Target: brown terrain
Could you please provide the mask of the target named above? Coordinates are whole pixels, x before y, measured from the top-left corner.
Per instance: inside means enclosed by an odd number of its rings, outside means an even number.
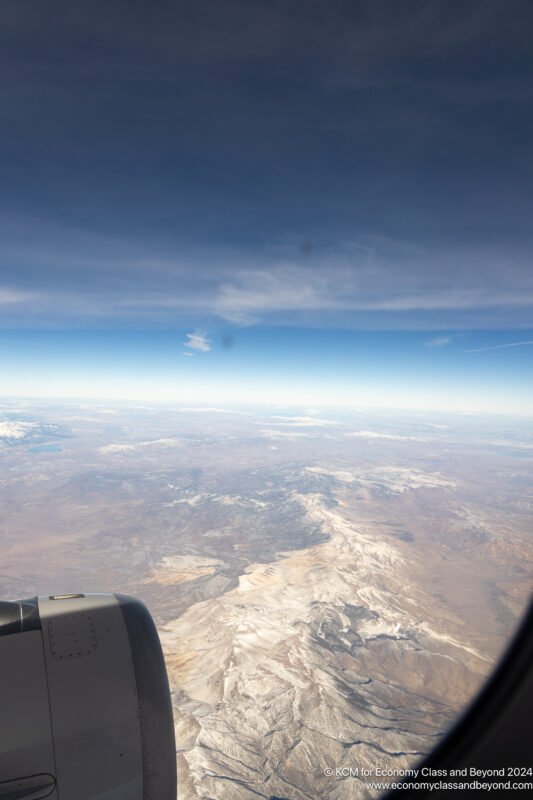
[[[531,589],[533,443],[526,421],[499,418],[348,412],[301,412],[261,409],[167,409],[19,405],[6,403],[0,416],[1,596],[6,598],[74,591],[120,591],[137,595],[147,603],[158,625],[168,665],[175,712],[180,799],[231,800],[266,798],[346,800],[370,795],[362,779],[325,775],[327,768],[405,768],[413,765],[437,743],[489,674],[521,617]]]

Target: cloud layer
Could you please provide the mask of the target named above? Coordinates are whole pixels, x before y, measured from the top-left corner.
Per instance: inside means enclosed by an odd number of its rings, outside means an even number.
[[[514,0],[512,15],[505,0],[462,3],[452,15],[446,0],[418,0],[402,3],[331,0],[327,15],[320,0],[280,3],[241,0],[164,3],[155,15],[146,3],[93,1],[90,15],[81,0],[70,0],[67,14],[50,13],[36,0],[0,8],[1,90],[0,135],[4,158],[0,196],[0,326],[14,327],[209,329],[213,326],[269,324],[388,329],[524,328],[531,325],[533,307],[531,157],[533,63],[530,55],[533,6],[525,0]],[[189,340],[185,352],[206,352]]]
[[[225,322],[237,326],[265,324],[394,329],[452,330],[460,328],[530,327],[533,316],[533,273],[523,252],[506,253],[474,247],[459,249],[446,243],[432,250],[420,244],[367,239],[331,241],[315,245],[311,262],[290,243],[265,243],[261,247],[183,252],[179,259],[169,251],[152,255],[132,252],[131,242],[97,239],[90,245],[83,236],[74,235],[69,245],[51,245],[46,257],[53,261],[37,273],[34,266],[43,260],[43,247],[20,242],[12,249],[20,266],[16,274],[0,274],[0,327],[115,327],[138,326],[175,327],[176,322],[219,326]],[[194,327],[184,344],[189,351],[207,352],[210,344],[203,331]],[[449,344],[449,336],[436,336],[425,343],[431,348]],[[78,267],[74,272],[68,266],[75,258]]]

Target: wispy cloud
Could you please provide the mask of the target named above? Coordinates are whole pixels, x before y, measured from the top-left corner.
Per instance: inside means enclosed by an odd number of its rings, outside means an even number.
[[[205,333],[197,331],[195,332],[186,334],[188,340],[184,342],[184,346],[196,351],[207,352],[211,350],[211,344],[207,338]]]
[[[215,306],[215,313],[226,320],[239,324],[253,324],[268,314],[274,312],[313,311],[319,308],[332,310],[338,306],[336,283],[327,272],[306,269],[294,264],[282,264],[269,269],[241,270],[230,280],[220,286]],[[346,286],[346,276],[341,285]]]
[[[387,327],[401,327],[401,319],[425,319],[425,328],[441,328],[448,322],[447,327],[471,327],[468,321],[473,316],[483,323],[489,312],[493,328],[495,317],[516,317],[521,308],[526,309],[533,307],[533,288],[526,276],[520,276],[514,287],[502,287],[497,267],[494,263],[483,276],[484,287],[468,285],[457,271],[449,276],[446,284],[438,279],[438,272],[449,274],[449,254],[438,254],[430,271],[424,271],[424,259],[414,251],[407,259],[399,245],[382,251],[379,246],[352,250],[346,245],[340,245],[336,252],[323,252],[312,267],[286,262],[273,264],[267,268],[237,269],[230,278],[222,281],[217,290],[213,311],[217,316],[239,325],[251,325],[266,321],[285,320],[294,315],[301,321],[310,318],[315,322],[319,313],[321,320],[351,318],[356,312],[359,320],[373,318],[388,319]],[[450,343],[451,337],[444,334],[425,344],[431,347],[441,347]],[[472,254],[464,253],[458,261],[473,260]]]
[[[0,287],[0,305],[13,304],[33,300],[35,296],[34,294],[16,289]]]
[[[362,234],[356,239],[342,237],[319,240],[313,244],[312,258],[301,256],[297,241],[276,238],[253,247],[192,247],[182,250],[179,257],[163,246],[154,253],[128,239],[48,227],[28,216],[7,224],[0,212],[0,238],[7,277],[0,289],[0,327],[12,329],[30,325],[36,328],[116,326],[131,324],[165,327],[178,317],[193,331],[185,349],[207,352],[192,342],[209,342],[196,325],[216,326],[222,319],[237,325],[271,324],[433,330],[437,339],[452,338],[450,331],[461,329],[528,328],[533,304],[533,282],[524,253],[487,252],[483,247],[455,248],[447,244],[436,247]],[[23,235],[30,228],[34,239],[28,243]],[[502,280],[504,260],[506,283]]]
[[[439,336],[441,337],[436,337],[429,340],[425,342],[426,347],[435,348],[443,347],[451,343],[451,337],[447,336]]]
[[[528,346],[533,345],[533,341],[529,340],[527,341],[496,345],[487,347],[469,349],[464,351],[468,353],[471,352],[479,352],[507,348],[513,347]]]

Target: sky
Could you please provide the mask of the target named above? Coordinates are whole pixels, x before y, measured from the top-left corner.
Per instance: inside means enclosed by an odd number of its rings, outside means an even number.
[[[269,401],[533,413],[533,180],[533,8],[528,1],[354,0],[215,0],[132,2],[5,0],[0,7],[0,390],[3,396],[88,397],[206,402]]]

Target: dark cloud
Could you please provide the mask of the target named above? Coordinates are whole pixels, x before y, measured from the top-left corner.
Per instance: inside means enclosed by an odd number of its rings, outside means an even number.
[[[213,309],[231,285],[243,297],[246,269],[287,275],[304,260],[316,292],[324,270],[343,269],[347,241],[372,246],[385,302],[401,272],[407,292],[416,278],[419,291],[497,289],[507,281],[507,297],[524,289],[529,267],[533,136],[531,35],[533,8],[530,2],[493,0],[457,3],[422,0],[391,1],[192,0],[188,2],[51,2],[8,0],[0,8],[0,142],[2,147],[0,284],[13,291],[35,289],[91,297],[91,309],[114,297],[109,315],[122,295],[136,303],[128,287],[185,298],[189,308]],[[355,287],[368,283],[361,262],[351,262]],[[396,243],[394,257],[382,254],[385,240],[407,243],[407,256]],[[291,257],[279,243],[292,242]]]

